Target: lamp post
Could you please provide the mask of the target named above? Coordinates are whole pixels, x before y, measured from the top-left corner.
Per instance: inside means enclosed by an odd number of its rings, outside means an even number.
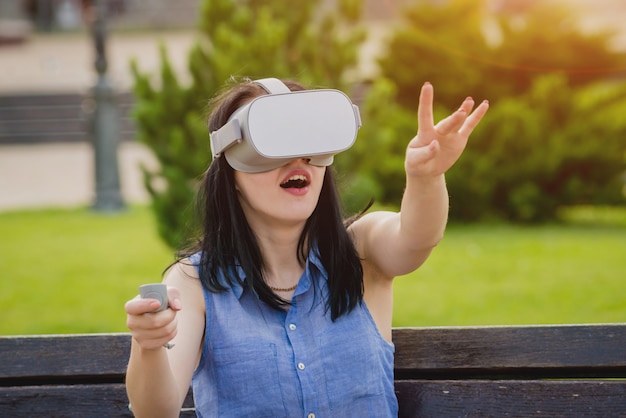
[[[122,210],[125,206],[120,189],[117,155],[117,146],[119,134],[118,123],[118,111],[116,103],[114,90],[107,78],[107,64],[105,46],[106,31],[105,24],[105,7],[106,1],[100,0],[95,0],[94,9],[94,21],[92,27],[96,53],[95,67],[98,77],[96,84],[92,89],[92,93],[95,104],[94,112],[92,118],[92,129],[95,159],[95,180],[96,196],[93,209],[97,211],[111,212]]]

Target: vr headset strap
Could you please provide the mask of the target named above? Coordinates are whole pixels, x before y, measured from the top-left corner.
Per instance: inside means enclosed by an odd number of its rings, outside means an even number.
[[[290,90],[283,82],[276,78],[267,78],[263,79],[256,80],[253,82],[264,88],[269,94],[273,94],[290,93]]]
[[[213,153],[214,158],[219,156],[227,149],[243,140],[239,120],[235,118],[228,122],[218,130],[211,133],[210,136],[211,149]]]

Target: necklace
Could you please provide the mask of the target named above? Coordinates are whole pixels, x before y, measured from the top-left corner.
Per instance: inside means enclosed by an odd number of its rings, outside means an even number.
[[[293,287],[285,288],[278,288],[270,286],[269,285],[270,289],[276,292],[289,292],[295,290],[297,286],[297,282],[296,285],[291,286]]]

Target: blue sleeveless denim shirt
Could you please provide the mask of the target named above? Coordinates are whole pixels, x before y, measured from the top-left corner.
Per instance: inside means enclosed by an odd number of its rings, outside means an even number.
[[[221,294],[203,291],[206,305],[206,327],[200,363],[193,376],[192,385],[197,417],[305,417],[309,418],[334,417],[396,417],[398,410],[393,381],[394,346],[380,335],[365,303],[332,322],[325,306],[326,297],[328,293],[327,275],[315,251],[311,251],[305,270],[295,290],[290,308],[284,311],[278,311],[269,307],[250,289],[237,284]],[[232,270],[244,280],[242,269],[236,267]],[[197,266],[200,257],[197,253],[191,260]]]

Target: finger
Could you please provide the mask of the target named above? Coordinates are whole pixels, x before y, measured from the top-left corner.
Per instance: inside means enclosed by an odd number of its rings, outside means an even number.
[[[151,333],[152,338],[163,338],[172,339],[174,334],[175,334],[178,326],[177,319],[174,313],[170,312],[171,317],[163,318],[155,318],[151,320],[150,327],[144,329],[143,332],[147,335],[151,335],[147,333]]]
[[[473,106],[474,108],[474,101],[472,97],[468,96],[463,102],[460,107],[461,108],[458,109],[463,110],[469,115],[472,111]]]
[[[468,96],[462,103],[458,110],[447,118],[439,122],[436,126],[436,131],[438,135],[445,135],[449,133],[459,131],[463,125],[467,116],[472,110],[474,106],[474,102],[473,98]]]
[[[154,311],[160,307],[160,303],[157,299],[148,298],[144,299],[139,297],[137,297],[125,303],[125,310],[127,314],[132,315],[139,315],[150,312]]]
[[[409,166],[422,164],[432,159],[440,148],[439,142],[437,140],[433,140],[431,143],[425,146],[415,147],[411,147],[408,151],[407,149],[406,161]]]
[[[147,336],[149,338],[159,338],[172,332],[177,326],[177,316],[175,311],[171,310],[166,310],[158,312],[138,315],[127,315],[126,325],[131,330],[141,332],[143,336]]]
[[[434,126],[433,109],[433,104],[434,90],[432,85],[428,82],[425,82],[421,89],[419,100],[418,113],[418,128],[421,129]]]
[[[168,329],[143,330],[140,332],[131,332],[131,334],[136,341],[144,348],[153,349],[161,348],[165,344],[171,341],[176,337],[177,333],[177,327],[173,327]]]
[[[486,113],[489,107],[489,102],[485,99],[465,120],[464,125],[459,129],[460,134],[468,137]]]
[[[462,108],[461,108],[438,123],[435,128],[436,134],[439,136],[444,136],[452,132],[456,132],[462,127],[467,116],[467,112]]]

